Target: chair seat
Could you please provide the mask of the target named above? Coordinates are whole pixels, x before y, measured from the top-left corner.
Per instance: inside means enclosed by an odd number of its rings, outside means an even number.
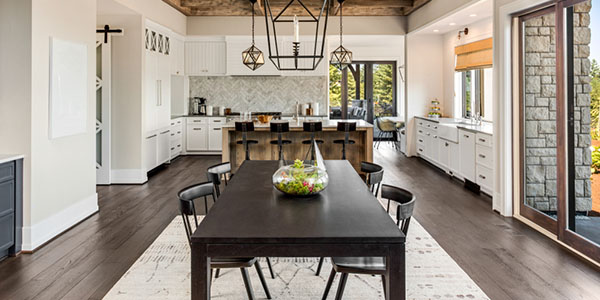
[[[292,144],[292,141],[290,140],[282,140],[282,144],[286,145],[288,144]],[[270,144],[275,145],[279,144],[278,143],[278,140],[272,140],[271,139]]]
[[[304,140],[303,139],[302,144],[310,144],[313,142],[310,140]],[[314,141],[318,144],[324,144],[324,141],[322,140],[316,140]]]
[[[246,257],[242,258],[220,258],[211,258],[211,268],[220,268],[218,269],[226,268],[247,268],[253,266],[257,259],[257,258]]]
[[[333,143],[336,144],[344,144],[345,142],[345,140],[334,140]],[[353,140],[348,140],[348,144],[354,144],[357,143]]]
[[[333,267],[336,272],[348,273],[367,274],[378,275],[385,274],[386,270],[386,266],[384,257],[332,257]]]
[[[258,141],[256,140],[246,140],[247,144],[258,144]],[[243,144],[243,141],[241,140],[236,142],[238,144]]]

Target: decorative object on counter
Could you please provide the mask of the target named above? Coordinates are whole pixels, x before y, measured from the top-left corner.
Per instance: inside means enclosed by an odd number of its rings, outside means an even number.
[[[293,71],[300,70],[311,71],[315,70],[324,57],[326,32],[331,0],[324,0],[318,15],[316,16],[309,10],[302,0],[289,0],[288,4],[280,11],[273,14],[269,0],[264,0],[263,4],[265,17],[267,41],[269,46],[269,58],[278,70],[283,71]],[[301,44],[299,36],[299,22],[306,23],[313,23],[316,29],[314,39],[315,43],[313,49],[309,51],[301,51]],[[277,34],[279,23],[294,23],[294,37],[290,47],[280,45]],[[295,11],[298,10],[307,13],[306,18],[300,20],[296,14],[292,20],[285,17],[287,9]],[[311,54],[300,54],[300,52],[307,52]],[[280,33],[282,28],[279,28]]]
[[[311,103],[311,107],[313,110],[313,115],[317,115],[318,117],[319,113],[319,103],[317,102],[313,102]]]
[[[307,103],[303,104],[302,103],[302,107],[301,111],[303,116],[306,116],[309,108],[310,108],[310,105]]]
[[[208,116],[212,116],[213,114],[213,106],[208,105],[207,107],[206,105],[206,115]]]
[[[329,182],[328,175],[326,171],[318,166],[303,164],[305,163],[301,160],[296,159],[294,164],[281,167],[273,174],[272,180],[275,188],[287,195],[296,196],[310,196],[318,194],[326,188]]]
[[[330,63],[340,70],[342,70],[352,63],[352,52],[347,49],[343,46],[343,21],[342,23],[343,15],[343,4],[344,0],[337,0],[339,4],[340,24],[340,46],[331,53],[331,59]]]
[[[232,113],[232,109],[230,108],[225,108],[224,110],[224,114],[227,115],[231,115]]]
[[[265,62],[263,53],[260,49],[255,46],[255,33],[254,29],[255,25],[254,16],[255,13],[254,6],[257,0],[249,0],[251,4],[252,16],[252,44],[249,48],[242,52],[242,56],[243,64],[245,65],[253,71],[254,71],[261,67]]]
[[[312,116],[313,114],[313,109],[314,108],[310,107],[306,109],[306,116]]]
[[[273,119],[273,115],[258,115],[257,118],[260,123],[265,124],[269,123]]]
[[[441,117],[441,113],[440,102],[437,98],[435,100],[431,101],[431,110],[428,115],[428,117],[437,119]]]

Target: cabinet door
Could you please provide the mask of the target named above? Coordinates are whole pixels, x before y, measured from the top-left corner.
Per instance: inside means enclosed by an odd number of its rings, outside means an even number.
[[[439,163],[440,158],[439,149],[440,140],[438,137],[437,132],[432,130],[431,133],[431,143],[430,150],[431,158],[434,162]]]
[[[446,171],[448,170],[449,160],[449,151],[450,151],[449,147],[450,147],[449,142],[442,139],[439,139],[438,145],[438,149],[439,157],[438,162],[442,168]]]
[[[186,75],[223,75],[227,72],[226,65],[227,54],[226,49],[226,45],[225,41],[194,41],[185,43],[185,71]]]
[[[453,175],[458,174],[459,174],[460,158],[460,152],[458,144],[452,142],[448,142],[448,172]]]
[[[158,89],[160,93],[159,98],[158,105],[156,111],[156,123],[157,129],[166,127],[170,126],[170,115],[171,109],[170,100],[171,96],[170,85],[171,78],[170,71],[170,63],[169,56],[163,55],[159,55],[158,64],[158,73],[157,75],[159,87]]]
[[[170,131],[171,130],[167,129],[165,130],[160,132],[158,136],[157,145],[157,165],[163,164],[164,163],[168,161],[170,157]]]
[[[221,151],[222,149],[222,127],[220,126],[216,126],[212,125],[210,126],[209,127],[209,150],[214,151]]]
[[[204,151],[208,150],[208,125],[204,124],[199,125],[193,124],[188,124],[187,131],[187,151]]]
[[[153,134],[146,137],[144,143],[144,165],[147,172],[153,169],[158,165],[157,160],[157,146],[158,134]]]
[[[158,55],[152,52],[146,51],[145,79],[145,99],[144,103],[145,119],[145,131],[148,132],[158,129],[156,120],[157,108],[159,101],[158,70]]]
[[[459,130],[459,137],[460,159],[460,172],[463,177],[473,182],[476,180],[475,175],[475,134],[464,130]]]

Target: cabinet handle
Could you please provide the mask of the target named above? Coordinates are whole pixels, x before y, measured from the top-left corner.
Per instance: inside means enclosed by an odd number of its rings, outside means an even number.
[[[417,131],[420,133],[423,133],[423,131],[421,130]]]
[[[447,147],[450,145],[446,142],[445,145]]]
[[[202,128],[193,128],[193,130],[200,131],[198,130],[202,130]]]
[[[219,123],[222,121],[220,120],[213,120],[213,122]]]
[[[168,131],[164,131],[159,134],[163,134],[171,132],[171,130],[166,130]]]
[[[175,133],[171,133],[171,136],[175,136]]]
[[[419,142],[423,142],[423,140],[421,139],[419,139]]]
[[[202,120],[194,120],[192,121],[197,123],[198,122],[202,122]]]
[[[485,155],[481,154],[479,154],[479,157],[483,158],[487,157]]]
[[[436,135],[434,135],[433,138],[438,138],[438,136]]]
[[[182,146],[179,144],[176,146],[179,148]]]
[[[174,126],[175,125],[174,121],[172,124],[171,122],[171,126]]]
[[[171,147],[171,151],[175,150],[175,147]]]
[[[418,151],[423,152],[423,149],[419,148]]]
[[[436,126],[434,126],[434,129],[438,129],[438,127]]]
[[[427,133],[427,136],[430,136],[430,133]]]
[[[153,135],[149,136],[145,139],[149,139],[157,137],[157,134],[155,134]]]
[[[486,179],[486,177],[482,175],[480,175],[478,176],[482,179]]]
[[[181,134],[181,131],[177,131],[177,134]]]
[[[213,128],[213,130],[221,130],[221,128]]]
[[[470,136],[465,134],[464,137],[466,138],[470,138],[468,137]]]

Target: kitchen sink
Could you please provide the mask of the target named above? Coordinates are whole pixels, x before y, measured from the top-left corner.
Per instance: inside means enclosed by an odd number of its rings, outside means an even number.
[[[438,137],[455,143],[458,143],[458,129],[456,125],[461,123],[439,123],[438,130]]]

